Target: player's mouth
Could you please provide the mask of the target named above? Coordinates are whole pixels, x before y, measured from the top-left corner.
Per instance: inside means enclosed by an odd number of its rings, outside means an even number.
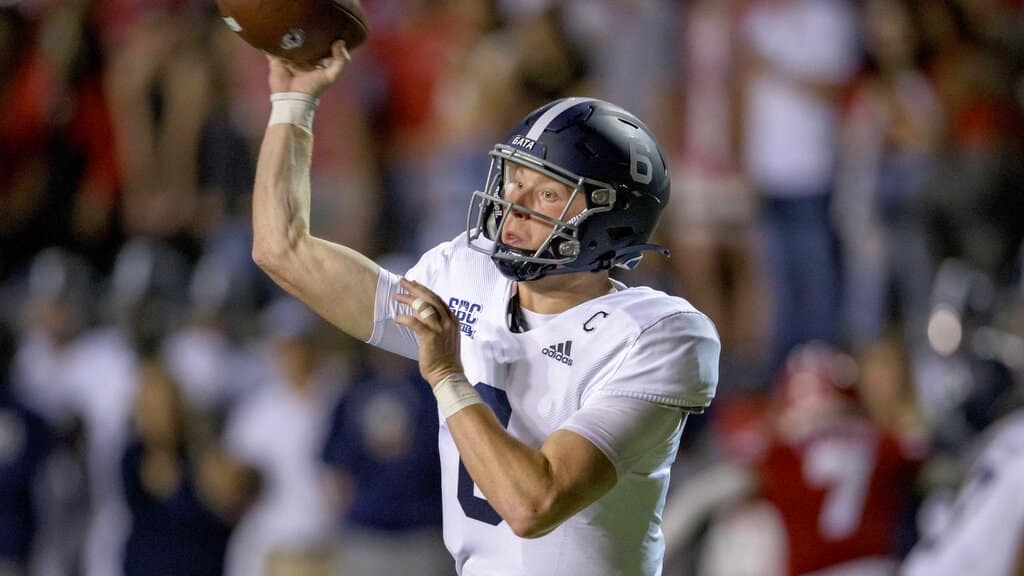
[[[525,242],[523,238],[520,236],[505,229],[502,234],[502,242],[506,245],[518,248],[522,248]]]

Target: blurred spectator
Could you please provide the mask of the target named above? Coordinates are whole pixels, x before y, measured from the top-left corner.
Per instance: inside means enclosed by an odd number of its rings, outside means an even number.
[[[116,239],[113,217],[118,201],[118,168],[115,157],[110,116],[103,85],[102,57],[95,33],[94,4],[85,0],[75,0],[22,7],[0,7],[0,104],[6,112],[0,118],[0,205],[4,206],[0,224],[0,241],[5,246],[0,256],[0,278],[46,245],[75,245],[78,251],[90,254],[96,261],[107,262]]]
[[[930,55],[928,65],[947,119],[948,135],[934,181],[928,188],[929,239],[935,262],[955,257],[982,271],[1001,285],[1013,277],[1024,229],[1021,219],[1014,216],[1024,209],[1019,191],[1024,184],[1024,164],[1021,153],[1021,115],[1013,100],[1012,76],[1002,60],[987,47],[979,43],[961,6],[951,0],[921,3],[919,10]]]
[[[267,363],[259,358],[261,350],[253,342],[258,335],[256,284],[248,266],[240,266],[230,257],[213,251],[202,257],[193,269],[188,289],[189,297],[188,321],[163,340],[161,352],[168,369],[179,383],[186,400],[198,410],[218,419],[243,393],[255,390],[266,377],[263,373]]]
[[[82,362],[81,335],[91,328],[96,316],[90,308],[95,298],[96,275],[83,260],[59,248],[50,248],[36,255],[29,270],[25,288],[22,331],[14,363],[13,392],[17,398],[42,416],[55,435],[52,455],[35,488],[40,500],[40,511],[32,573],[58,576],[72,574],[83,561],[83,544],[90,515],[89,491],[91,487],[86,474],[87,458],[82,417],[74,402],[74,381]]]
[[[665,125],[669,91],[676,78],[679,38],[676,34],[681,10],[677,3],[664,0],[571,0],[564,2],[565,26],[568,34],[578,43],[586,58],[592,95],[612,102],[634,113],[649,126],[660,127]],[[669,134],[659,134],[660,139],[668,139]]]
[[[881,337],[892,321],[887,295],[895,294],[908,346],[923,347],[931,278],[930,259],[924,225],[924,188],[932,174],[943,125],[942,112],[929,79],[921,71],[921,44],[908,6],[897,0],[872,0],[863,6],[868,66],[855,84],[850,109],[845,120],[840,181],[834,209],[845,252],[845,331],[853,346],[861,347]]]
[[[669,208],[672,225],[667,239],[674,251],[671,260],[684,295],[714,320],[723,340],[722,370],[740,380],[733,384],[748,387],[762,383],[743,381],[746,377],[730,369],[739,363],[754,367],[763,354],[765,316],[757,263],[755,227],[755,197],[743,177],[738,150],[740,122],[738,88],[740,12],[737,1],[703,0],[687,5],[676,51],[684,56],[678,67],[675,108],[681,120],[673,129],[681,139],[673,161],[673,196]]]
[[[274,576],[280,574],[324,574],[333,562],[334,519],[319,457],[327,429],[329,415],[339,391],[341,375],[319,352],[316,339],[321,322],[304,305],[290,298],[283,298],[269,305],[263,314],[263,329],[274,357],[274,379],[239,403],[230,415],[224,436],[225,448],[233,459],[255,470],[260,479],[260,493],[237,527],[229,544],[226,573],[232,576]]]
[[[393,244],[377,247],[381,250],[416,251],[416,232],[420,224],[419,213],[426,204],[421,188],[427,178],[428,162],[447,141],[439,136],[438,114],[443,108],[439,99],[441,86],[448,69],[459,66],[467,50],[476,43],[488,23],[485,3],[475,0],[435,3],[424,0],[384,3],[380,10],[389,16],[370,38],[370,49],[382,70],[385,87],[380,112],[381,127],[378,133],[385,201],[391,211],[379,220],[384,233]],[[445,34],[436,34],[437,30],[445,30]]]
[[[400,162],[411,162],[420,154],[428,154],[436,140],[432,133],[438,84],[446,68],[458,62],[466,47],[476,42],[479,34],[479,16],[460,9],[473,1],[434,3],[427,0],[414,0],[391,3],[390,19],[370,37],[372,53],[384,70],[387,86],[384,121],[388,122],[386,135]],[[445,35],[437,35],[436,30],[447,30]]]
[[[122,0],[110,0],[104,12],[109,63],[108,89],[118,112],[115,118],[119,161],[124,173],[125,199],[125,227],[130,233],[172,239],[190,251],[214,232],[225,218],[246,208],[254,165],[244,139],[228,115],[229,93],[224,68],[215,41],[223,26],[206,14],[207,7],[195,2],[153,1],[129,7]]]
[[[844,0],[754,0],[744,18],[742,31],[745,68],[744,147],[746,174],[760,198],[761,231],[774,306],[773,353],[774,366],[780,366],[789,350],[799,343],[814,339],[835,342],[838,326],[838,277],[833,230],[830,224],[829,205],[834,186],[837,145],[837,98],[840,90],[857,69],[857,42],[855,12]]]
[[[317,128],[311,180],[313,200],[320,207],[311,215],[311,227],[317,236],[362,251],[372,252],[384,248],[375,237],[374,229],[385,216],[381,214],[381,188],[378,161],[373,155],[376,148],[371,137],[371,106],[360,92],[360,86],[374,82],[375,62],[356,62],[346,72],[361,80],[365,79],[362,85],[357,81],[344,86],[337,92],[326,92],[318,109],[318,115],[331,120]],[[260,81],[265,91],[266,80],[261,75]],[[246,248],[251,247],[251,241],[246,237]]]
[[[60,430],[55,439],[53,452],[47,463],[44,477],[39,479],[35,489],[41,501],[40,520],[37,527],[36,550],[29,573],[48,576],[65,576],[81,574],[85,555],[85,542],[91,515],[89,496],[91,488],[87,470],[87,448],[81,421],[76,419],[73,428]]]
[[[131,529],[125,546],[124,575],[129,576],[147,574],[204,575],[217,576],[223,573],[224,556],[233,520],[239,517],[244,504],[253,493],[252,476],[215,453],[211,437],[201,438],[202,427],[191,425],[189,409],[166,368],[153,358],[146,358],[140,367],[141,380],[134,411],[134,434],[122,459],[121,470],[127,504],[131,514]]]
[[[39,518],[39,504],[36,491],[51,445],[51,434],[44,421],[12,397],[10,387],[11,365],[16,345],[13,331],[0,321],[0,572],[14,576],[27,575]]]
[[[161,244],[137,239],[129,242],[119,251],[104,303],[110,323],[101,325],[81,335],[70,350],[67,387],[68,404],[73,414],[81,420],[85,434],[91,509],[83,572],[89,576],[106,576],[119,573],[123,564],[123,547],[129,528],[119,465],[127,441],[133,404],[139,381],[138,361],[140,353],[151,354],[174,322],[185,289],[184,264],[179,254]]]
[[[72,345],[95,319],[90,307],[95,295],[93,287],[96,278],[91,269],[83,260],[59,248],[50,248],[37,254],[29,270],[24,297],[23,327],[15,363],[15,390],[20,399],[45,418],[53,429],[63,431],[71,427],[73,418],[68,396],[68,373]]]
[[[134,351],[151,351],[158,347],[163,337],[180,326],[188,292],[188,265],[183,255],[165,242],[141,238],[134,238],[123,245],[117,256],[103,304],[108,325],[118,331]]]
[[[517,58],[518,81],[526,97],[525,108],[531,110],[553,99],[587,91],[590,71],[590,64],[582,47],[570,33],[566,21],[572,14],[560,3],[553,3],[542,10],[532,10],[520,7],[517,12],[509,10],[510,28]]]
[[[365,574],[403,576],[411,573],[439,576],[453,572],[453,561],[442,543],[440,467],[436,436],[438,432],[438,413],[429,386],[420,378],[415,364],[376,349],[368,351],[364,365],[335,409],[322,458],[332,470],[335,489],[344,510],[340,574]]]

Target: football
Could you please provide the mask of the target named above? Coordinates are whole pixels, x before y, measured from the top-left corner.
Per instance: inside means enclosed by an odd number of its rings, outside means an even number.
[[[364,13],[359,0],[217,0],[221,16],[229,28],[240,35],[247,43],[265,52],[304,66],[314,66],[320,59],[330,56],[330,45],[337,39],[345,40],[347,50],[351,52],[366,40],[368,30]]]

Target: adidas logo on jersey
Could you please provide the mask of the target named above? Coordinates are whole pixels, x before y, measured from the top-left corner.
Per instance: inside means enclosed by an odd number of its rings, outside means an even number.
[[[542,350],[543,355],[547,356],[566,365],[571,367],[573,365],[573,361],[571,357],[572,341],[570,340],[555,345],[554,344],[547,347]]]

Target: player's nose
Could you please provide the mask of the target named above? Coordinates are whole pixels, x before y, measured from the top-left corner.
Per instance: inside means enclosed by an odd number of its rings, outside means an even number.
[[[510,212],[513,218],[520,219],[529,219],[530,215],[525,209],[531,208],[525,204],[521,201],[517,201],[512,203],[515,205]],[[525,200],[525,198],[521,198],[520,200]]]

